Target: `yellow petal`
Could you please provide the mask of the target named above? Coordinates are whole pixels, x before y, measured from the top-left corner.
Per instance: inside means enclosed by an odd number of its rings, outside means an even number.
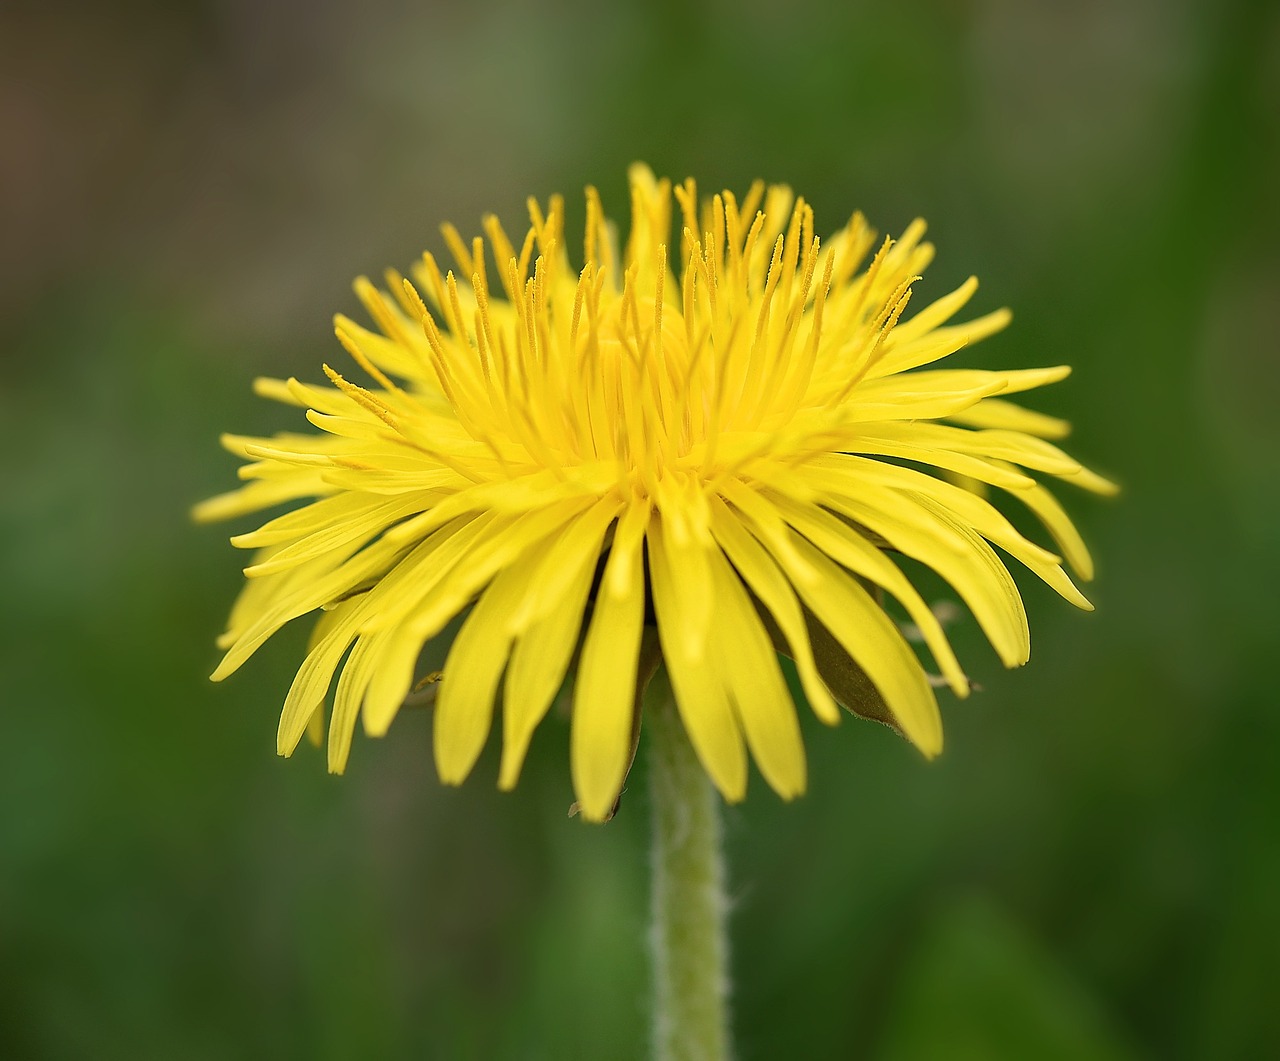
[[[1003,399],[990,398],[951,418],[956,422],[969,427],[1002,429],[1016,431],[1048,439],[1061,439],[1070,435],[1070,425],[1068,421],[1029,409]]]
[[[380,539],[331,571],[279,600],[263,612],[253,624],[243,632],[224,657],[212,676],[212,680],[219,681],[231,674],[273,634],[288,621],[330,603],[367,578],[386,569],[394,559],[398,548]],[[344,559],[339,551],[337,560]]]
[[[796,583],[800,596],[856,663],[867,673],[900,725],[905,735],[929,758],[942,750],[942,728],[935,698],[920,662],[891,619],[860,585],[812,545],[792,531],[794,547],[822,576],[812,584]]]
[[[849,499],[843,501],[842,510],[886,540],[898,551],[929,566],[950,583],[972,612],[1006,667],[1018,666],[1027,660],[1030,649],[1029,632],[1024,608],[1018,591],[1007,571],[987,545],[955,521],[940,519],[934,511],[922,504],[920,496],[902,498],[916,508],[916,520],[931,519],[938,531],[921,530],[915,521],[908,523],[878,509]],[[943,534],[949,539],[959,537],[966,546],[959,551],[938,543]]]
[[[343,666],[334,695],[334,705],[329,727],[327,756],[329,772],[339,774],[344,771],[349,754],[355,726],[365,692],[376,670],[378,642],[374,637],[364,636],[358,638]]]
[[[980,391],[1014,393],[1048,385],[1066,378],[1071,371],[1069,366],[1054,366],[1045,368],[1001,371],[969,369],[940,369],[903,373],[865,382],[857,390],[858,400],[879,401],[912,401],[918,398],[934,397]]]
[[[713,597],[707,556],[708,539],[690,523],[691,507],[686,504],[687,499],[672,490],[659,496],[658,508],[665,514],[652,524],[650,534],[655,527],[663,537],[663,553],[678,587],[679,607],[672,616],[672,635],[680,640],[683,649],[691,660],[702,660],[707,630],[711,617]]]
[[[803,615],[790,584],[766,551],[742,526],[739,518],[732,514],[718,498],[712,501],[713,530],[719,543],[738,572],[771,614],[788,642],[806,697],[814,711],[825,723],[834,724],[839,721],[840,713],[829,691],[818,673]]]
[[[778,664],[777,655],[738,578],[720,552],[710,552],[710,566],[717,607],[711,633],[718,669],[729,691],[748,746],[766,781],[781,797],[788,800],[803,793],[806,783],[805,755],[795,708]]]
[[[905,326],[913,323],[915,318],[895,327],[886,341],[887,353],[868,371],[868,378],[879,378],[934,362],[970,344],[975,343],[1005,328],[1012,318],[1011,312],[1003,308],[963,324],[936,328],[916,338],[903,341],[901,333]]]
[[[284,479],[254,482],[242,488],[210,498],[194,506],[192,510],[192,518],[201,523],[226,520],[274,506],[281,503],[307,497],[323,496],[332,490],[317,473],[307,473]]]
[[[859,440],[850,446],[849,452],[896,457],[928,465],[1009,490],[1015,491],[1033,486],[1035,481],[1005,462],[998,462],[940,447],[916,444],[909,429],[919,425],[912,423],[891,426],[905,430],[894,430],[891,434],[902,435],[901,439],[881,436],[881,431],[877,426],[861,432]]]
[[[473,545],[465,557],[423,602],[409,624],[416,634],[425,639],[433,636],[466,605],[485,583],[556,532],[590,503],[588,499],[575,498],[547,508],[526,513]],[[509,625],[510,613],[522,599],[518,597],[510,603],[502,621],[505,628]],[[522,587],[523,593],[528,593],[528,581]]]
[[[396,569],[394,583],[383,580],[373,592],[377,593],[362,624],[362,636],[377,640],[377,664],[366,692],[362,717],[365,731],[372,736],[384,735],[413,685],[414,669],[428,634],[418,631],[410,621],[422,602],[485,535],[496,533],[511,523],[487,514],[471,519],[461,517],[442,528],[415,549]]]
[[[339,314],[334,318],[335,332],[344,343],[353,345],[371,362],[384,371],[402,379],[413,378],[434,383],[434,375],[421,358],[404,345],[389,338],[367,329],[344,315]],[[421,335],[415,324],[414,331]]]
[[[895,327],[890,340],[899,343],[906,343],[932,332],[947,321],[966,305],[978,287],[978,281],[976,277],[971,276],[957,289],[935,301]]]
[[[1028,489],[1018,491],[1015,495],[1038,517],[1049,532],[1066,560],[1085,581],[1092,580],[1094,573],[1093,561],[1089,551],[1078,531],[1060,504],[1050,491],[1037,484]]]
[[[606,819],[615,802],[629,764],[634,712],[638,709],[636,679],[645,601],[643,572],[640,556],[646,509],[636,504],[625,513],[614,539],[604,579],[609,588],[598,593],[576,678],[571,736],[571,767],[574,786],[584,817],[592,822]],[[630,574],[621,588],[609,572],[619,561]]]
[[[382,498],[343,493],[332,497],[323,498],[271,520],[256,530],[231,537],[231,542],[238,548],[258,548],[290,542],[330,525],[362,516],[386,503]]]
[[[504,789],[514,788],[534,729],[545,715],[562,683],[578,639],[585,605],[596,569],[604,528],[599,523],[599,505],[581,516],[572,529],[545,553],[537,573],[532,577],[522,608],[535,598],[543,615],[528,625],[508,622],[508,629],[518,636],[509,667],[504,700],[504,734],[499,786]],[[550,576],[561,585],[555,597],[547,593]],[[562,548],[567,540],[572,548]]]
[[[305,535],[272,555],[269,560],[244,568],[245,577],[253,578],[283,570],[332,552],[351,543],[364,543],[401,519],[421,510],[427,502],[416,493],[407,498],[399,497],[370,506],[367,510],[344,520],[330,522],[326,525]]]
[[[746,752],[742,734],[729,702],[728,692],[716,671],[707,665],[702,653],[694,654],[690,640],[685,636],[691,611],[687,597],[689,585],[681,582],[681,572],[689,567],[689,562],[673,564],[668,541],[656,514],[651,521],[647,537],[653,597],[663,654],[682,720],[699,759],[725,798],[731,802],[740,801],[745,795],[747,772]],[[702,548],[694,542],[684,548]],[[706,630],[700,632],[700,640],[705,640]]]
[[[360,617],[360,602],[349,602],[334,610],[339,613],[333,620],[327,633],[305,658],[293,681],[283,707],[277,734],[277,750],[280,755],[290,756],[303,735],[312,716],[324,700],[340,660],[356,636]]]
[[[470,771],[489,733],[498,685],[510,652],[511,638],[505,619],[527,588],[527,582],[539,559],[531,548],[522,557],[501,572],[486,589],[463,624],[446,659],[434,716],[434,753],[440,780],[446,784],[460,784]]]
[[[788,523],[834,560],[855,573],[881,586],[896,597],[919,628],[940,670],[957,696],[967,697],[970,690],[969,683],[937,618],[903,573],[881,550],[870,543],[860,534],[817,506],[800,504],[778,495],[774,500]]]
[[[585,558],[594,564],[605,532],[624,505],[621,501],[612,495],[602,499],[567,523],[547,549],[538,575],[532,579],[526,596],[509,618],[508,624],[513,634],[519,635],[534,621],[544,617],[556,608],[568,585],[576,578]]]

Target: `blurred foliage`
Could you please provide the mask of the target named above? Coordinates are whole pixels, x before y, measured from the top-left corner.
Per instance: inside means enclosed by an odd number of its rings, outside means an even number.
[[[314,376],[338,351],[327,319],[354,306],[350,276],[408,263],[450,218],[469,233],[487,208],[517,225],[524,196],[598,183],[614,216],[625,216],[624,167],[636,157],[707,187],[788,180],[816,205],[820,231],[834,230],[855,206],[890,231],[926,214],[941,252],[918,297],[941,294],[972,271],[984,279],[976,310],[1013,305],[1016,324],[966,359],[993,365],[1073,363],[1077,373],[1040,404],[1077,422],[1072,450],[1125,482],[1119,503],[1067,496],[1100,560],[1096,615],[1081,616],[1025,580],[1035,647],[1029,668],[1007,675],[968,623],[956,644],[986,692],[947,706],[948,752],[928,767],[888,730],[850,720],[830,731],[807,719],[811,793],[784,806],[761,783],[729,817],[739,1055],[743,1058],[1259,1058],[1280,1040],[1272,970],[1280,941],[1280,725],[1274,675],[1279,459],[1277,180],[1280,175],[1280,9],[1269,3],[1138,0],[1067,5],[970,0],[899,4],[741,3],[360,4],[207,0],[195,4],[7,5],[0,19],[0,293],[4,373],[0,380],[0,704],[0,1056],[18,1058],[634,1058],[645,1054],[646,810],[642,770],[608,827],[571,822],[564,719],[542,726],[518,793],[498,795],[493,748],[465,788],[445,791],[433,777],[426,713],[406,714],[383,742],[360,741],[341,781],[307,748],[287,764],[273,756],[275,719],[306,632],[289,630],[225,686],[207,684],[216,632],[241,578],[223,533],[189,526],[187,506],[231,483],[234,463],[214,445],[220,430],[270,431],[294,422],[248,393],[254,374]]]

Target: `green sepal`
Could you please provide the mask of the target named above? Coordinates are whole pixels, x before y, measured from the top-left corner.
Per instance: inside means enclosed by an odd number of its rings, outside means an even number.
[[[851,657],[814,613],[801,604],[812,652],[819,675],[838,704],[855,716],[887,725],[901,736],[902,731],[880,692],[865,672]],[[770,613],[757,601],[757,610],[775,649],[788,658],[794,659],[790,645]]]

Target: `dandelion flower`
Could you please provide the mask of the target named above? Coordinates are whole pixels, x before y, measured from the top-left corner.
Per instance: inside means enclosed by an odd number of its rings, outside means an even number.
[[[1068,425],[1009,401],[1008,396],[1063,379],[1068,367],[997,371],[926,367],[1006,326],[1007,310],[948,324],[975,292],[975,279],[909,316],[911,289],[934,254],[921,221],[879,246],[860,213],[826,243],[815,235],[812,208],[784,187],[755,184],[741,201],[728,191],[700,203],[693,181],[674,187],[638,164],[630,172],[632,227],[622,250],[594,189],[587,189],[584,266],[571,264],[561,199],[529,204],[532,227],[517,247],[493,216],[470,244],[445,225],[454,270],[425,255],[409,280],[389,271],[385,291],[363,278],[355,286],[375,329],[338,315],[335,331],[363,382],[325,366],[328,384],[258,379],[258,394],[301,408],[318,433],[223,438],[247,485],[197,506],[198,519],[224,519],[288,503],[296,507],[231,541],[256,553],[220,644],[227,653],[212,677],[225,679],[289,620],[320,611],[308,652],[284,701],[277,746],[287,756],[309,729],[318,734],[336,674],[328,731],[329,769],[344,769],[358,718],[369,735],[383,735],[416,683],[422,646],[465,613],[445,663],[434,710],[434,752],[441,780],[460,784],[477,760],[501,703],[501,788],[514,787],[532,734],[574,668],[570,743],[572,780],[585,817],[608,817],[634,752],[638,689],[652,671],[654,630],[684,727],[705,770],[728,801],[744,797],[749,757],[784,799],[802,792],[807,777],[799,724],[777,649],[792,657],[806,700],[822,721],[837,721],[842,671],[862,677],[894,725],[928,757],[941,751],[942,733],[931,670],[960,698],[971,688],[940,623],[896,561],[898,554],[934,569],[965,603],[1007,667],[1029,658],[1025,607],[996,546],[1082,609],[1090,606],[1063,569],[1089,579],[1092,561],[1077,531],[1037,474],[1105,493],[1113,488],[1053,445]],[[1027,505],[1056,545],[1056,553],[1026,539],[971,482],[1005,491]],[[884,607],[885,592],[916,627],[933,663],[921,659]]]

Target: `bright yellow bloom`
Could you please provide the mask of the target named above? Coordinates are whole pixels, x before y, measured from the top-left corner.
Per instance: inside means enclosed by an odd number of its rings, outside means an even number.
[[[1050,444],[1068,425],[1008,402],[1004,396],[1063,379],[1067,367],[1018,371],[916,370],[1004,327],[1007,310],[948,326],[976,289],[975,279],[902,321],[913,283],[934,254],[920,221],[878,248],[861,215],[820,245],[809,206],[784,187],[755,185],[741,202],[727,191],[700,205],[692,180],[675,189],[640,165],[631,169],[632,229],[621,255],[594,189],[588,189],[584,269],[573,269],[563,235],[563,200],[528,204],[533,226],[518,249],[492,216],[484,221],[489,246],[444,227],[460,280],[426,254],[409,282],[389,272],[386,293],[362,278],[355,287],[378,330],[337,317],[337,337],[370,382],[359,386],[326,366],[330,386],[259,379],[259,394],[301,407],[320,433],[225,438],[248,485],[197,507],[199,519],[220,519],[306,498],[306,503],[232,542],[258,551],[220,644],[228,650],[213,679],[226,678],[288,620],[324,610],[284,706],[278,738],[282,755],[322,723],[328,688],[339,673],[328,731],[329,769],[343,770],[358,716],[369,734],[383,735],[413,686],[422,645],[471,605],[446,661],[434,716],[436,765],[445,783],[461,783],[486,742],[501,687],[503,743],[499,785],[514,787],[529,741],[577,655],[570,767],[585,816],[606,818],[623,782],[632,751],[637,676],[646,626],[655,626],[682,720],[702,763],[727,800],[744,797],[748,748],[767,782],[786,799],[804,790],[805,764],[797,716],[771,639],[783,639],[810,705],[826,723],[839,715],[813,646],[836,643],[871,680],[902,732],[929,757],[942,749],[941,723],[927,670],[872,592],[887,590],[918,628],[944,681],[962,698],[970,687],[936,618],[886,549],[934,568],[965,602],[1008,667],[1029,658],[1028,624],[1019,594],[993,543],[1082,609],[1090,607],[1051,552],[1025,539],[985,498],[946,479],[959,476],[1008,491],[1032,509],[1078,576],[1091,577],[1089,553],[1058,503],[1028,470],[1108,493],[1111,486]],[[677,268],[669,268],[673,205],[679,211]]]

